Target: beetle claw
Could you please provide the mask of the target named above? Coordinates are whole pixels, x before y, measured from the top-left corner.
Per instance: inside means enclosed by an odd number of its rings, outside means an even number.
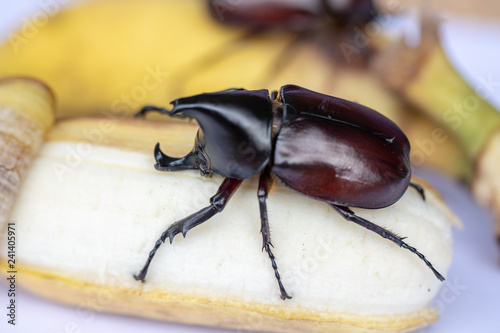
[[[285,290],[282,290],[282,292],[280,296],[281,299],[284,300],[288,299],[292,299],[292,296],[288,295]]]
[[[145,278],[140,276],[142,275],[140,274],[134,274],[133,276],[135,280],[140,281],[143,283],[145,283]]]
[[[409,185],[410,186],[414,188],[420,195],[424,201],[426,200],[424,188],[419,185],[415,183],[410,182]]]

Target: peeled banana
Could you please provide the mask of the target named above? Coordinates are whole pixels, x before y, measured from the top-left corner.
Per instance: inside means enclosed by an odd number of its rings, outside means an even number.
[[[419,259],[373,233],[345,220],[324,203],[303,197],[278,184],[270,195],[268,205],[275,255],[279,260],[283,281],[294,298],[282,302],[267,255],[261,252],[262,240],[260,233],[256,179],[247,180],[222,213],[161,248],[144,284],[134,279],[133,274],[140,270],[153,242],[169,224],[206,205],[221,181],[220,177],[204,178],[197,172],[162,173],[153,169],[152,147],[159,139],[164,150],[174,155],[183,155],[190,150],[196,128],[193,124],[100,118],[76,118],[58,122],[26,175],[10,218],[17,223],[17,232],[23,240],[23,251],[18,253],[20,282],[24,288],[48,298],[84,307],[97,298],[107,300],[93,305],[98,310],[175,321],[253,331],[322,332],[386,332],[413,330],[436,320],[436,310],[428,306],[442,285]],[[425,253],[443,274],[450,266],[452,254],[451,227],[458,221],[430,186],[416,179],[426,190],[426,201],[412,188],[393,206],[378,210],[355,209],[357,213],[400,234],[409,236],[407,241]],[[191,133],[189,139],[182,133]]]

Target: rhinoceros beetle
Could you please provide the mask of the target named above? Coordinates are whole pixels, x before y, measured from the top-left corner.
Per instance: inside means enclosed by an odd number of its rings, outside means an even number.
[[[208,9],[213,19],[226,27],[232,27],[243,28],[245,32],[230,43],[250,42],[257,35],[264,35],[269,32],[285,34],[291,37],[289,42],[266,73],[277,73],[283,70],[288,64],[287,60],[301,43],[306,43],[308,48],[313,47],[323,53],[333,63],[348,65],[365,66],[374,51],[373,47],[366,40],[365,33],[381,22],[377,22],[379,12],[373,0],[349,0],[337,1],[325,0],[291,1],[276,0],[260,1],[208,0]],[[218,45],[216,49],[206,54],[196,68],[196,72],[216,63],[225,58],[228,50]],[[189,73],[194,72],[191,63]],[[386,17],[386,13],[379,17]]]
[[[136,116],[142,116],[153,110],[174,117],[187,117],[196,119],[200,127],[192,151],[183,157],[175,158],[165,155],[157,144],[154,150],[155,168],[161,171],[200,170],[202,175],[218,174],[225,177],[217,192],[210,200],[210,205],[187,217],[172,224],[156,242],[143,268],[135,278],[144,282],[148,269],[157,250],[167,238],[171,241],[180,232],[185,236],[188,231],[222,211],[243,180],[260,173],[257,195],[259,203],[263,246],[269,257],[280,289],[282,299],[291,298],[284,288],[271,247],[266,201],[274,176],[289,188],[301,194],[327,203],[347,220],[364,227],[416,254],[432,271],[440,281],[445,279],[419,251],[403,241],[404,238],[355,214],[349,207],[375,209],[390,206],[401,198],[409,186],[415,188],[425,200],[423,188],[410,182],[411,168],[409,159],[410,145],[404,133],[390,120],[376,111],[352,102],[322,94],[294,85],[285,85],[271,95],[266,89],[253,91],[237,89],[202,94],[174,100],[172,110],[150,106],[144,107]]]
[[[377,12],[372,0],[348,0],[341,3],[327,0],[306,1],[302,3],[295,1],[242,1],[236,2],[232,0],[208,0],[208,7],[211,14],[214,18],[224,24],[230,25],[243,26],[255,31],[260,31],[276,29],[298,32],[309,32],[322,29],[329,25],[339,28],[344,28],[350,25],[361,26],[376,18]]]

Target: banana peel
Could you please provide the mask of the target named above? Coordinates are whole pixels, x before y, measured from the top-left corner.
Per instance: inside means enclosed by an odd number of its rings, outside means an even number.
[[[261,253],[262,240],[260,233],[256,179],[247,180],[222,213],[160,249],[144,284],[132,278],[141,267],[153,243],[167,225],[206,205],[221,181],[221,177],[203,178],[196,172],[162,173],[153,169],[152,149],[157,139],[171,155],[183,155],[190,150],[197,126],[190,123],[161,122],[108,118],[75,118],[58,122],[47,138],[24,180],[10,217],[23,241],[23,251],[18,253],[19,282],[22,287],[47,298],[78,306],[90,306],[96,310],[187,323],[256,331],[285,332],[394,332],[414,330],[436,320],[436,310],[428,306],[442,285],[417,257],[372,233],[346,221],[325,204],[299,195],[278,184],[269,196],[268,205],[275,254],[278,259],[283,279],[294,298],[285,302],[280,299],[272,268],[265,253]],[[354,209],[357,213],[400,234],[409,236],[408,242],[423,252],[443,274],[449,269],[452,253],[451,228],[458,221],[436,192],[425,182],[413,180],[426,188],[426,201],[412,188],[396,204],[384,209],[372,210]],[[7,271],[2,263],[1,272]]]
[[[54,119],[54,96],[51,90],[42,82],[29,78],[15,77],[0,79],[0,190],[0,226],[5,224],[24,175],[42,143],[45,136],[52,126]]]

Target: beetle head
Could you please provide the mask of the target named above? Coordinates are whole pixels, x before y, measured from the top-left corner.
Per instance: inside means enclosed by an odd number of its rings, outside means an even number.
[[[178,99],[172,102],[174,107],[169,116],[178,117],[190,117],[196,119],[200,127],[196,137],[193,149],[188,155],[178,159],[172,158],[162,153],[157,145],[155,152],[157,163],[156,169],[170,171],[193,169],[200,169],[203,174],[218,174],[224,177],[244,179],[256,174],[268,163],[271,151],[271,126],[272,116],[271,103],[268,90],[249,91],[237,89],[232,89],[214,93],[209,93]]]

